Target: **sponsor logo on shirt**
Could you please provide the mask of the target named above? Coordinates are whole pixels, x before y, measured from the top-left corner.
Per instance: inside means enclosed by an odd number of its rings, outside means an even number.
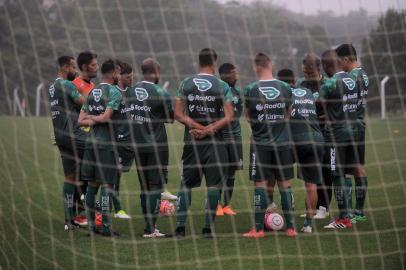
[[[264,108],[265,107],[261,104],[257,104],[256,106],[256,110],[258,111],[262,111]]]
[[[142,101],[146,100],[149,96],[147,90],[143,88],[138,88],[138,87],[134,89],[136,96],[137,100]]]
[[[350,78],[344,78],[342,79],[344,83],[345,83],[349,90],[353,90],[354,89],[356,84],[355,85],[355,81]]]
[[[233,96],[232,101],[234,104],[238,104],[238,102],[239,100],[237,96]]]
[[[93,96],[95,101],[98,102],[99,102],[102,96],[102,90],[100,89],[94,89],[92,90],[92,94]]]
[[[298,88],[294,89],[293,88],[292,93],[297,97],[304,97],[302,96],[306,95],[306,91],[302,89]]]
[[[313,105],[314,103],[314,101],[310,99],[295,99],[294,102],[294,104],[301,104],[299,105],[308,104]]]
[[[49,93],[51,98],[55,97],[54,96],[55,90],[54,84],[52,84],[49,89]]]
[[[273,100],[279,96],[280,95],[280,91],[277,89],[273,87],[260,87],[259,89],[261,93],[265,96],[265,98],[269,100]]]
[[[189,94],[188,97],[187,97],[190,102],[196,101],[200,101],[211,102],[215,101],[216,98],[213,96],[204,96]]]
[[[195,110],[195,105],[190,104],[189,107],[189,111],[192,112]]]
[[[365,86],[368,87],[369,83],[369,80],[367,75],[366,74],[362,74],[362,77],[364,81]]]
[[[194,78],[193,81],[195,85],[198,89],[200,91],[204,92],[210,89],[211,89],[212,85],[210,81],[206,80],[207,79]]]

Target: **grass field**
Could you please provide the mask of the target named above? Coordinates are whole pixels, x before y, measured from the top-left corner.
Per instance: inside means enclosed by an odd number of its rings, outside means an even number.
[[[123,206],[135,218],[130,221],[114,220],[114,227],[125,235],[118,239],[88,238],[85,230],[70,232],[63,231],[63,217],[62,202],[60,197],[63,177],[61,165],[57,150],[50,142],[51,124],[47,118],[22,118],[0,117],[0,269],[111,269],[115,268],[132,269],[406,269],[406,120],[383,121],[373,120],[368,123],[367,140],[367,169],[369,176],[369,190],[367,202],[368,223],[356,224],[355,228],[342,231],[327,231],[322,228],[327,221],[317,221],[314,235],[300,235],[295,239],[286,238],[283,233],[270,233],[262,240],[248,240],[240,237],[251,225],[252,184],[247,180],[247,161],[248,145],[245,145],[245,170],[238,173],[233,205],[239,213],[235,218],[225,217],[218,218],[215,225],[217,236],[214,240],[200,239],[200,233],[203,223],[204,187],[193,192],[192,214],[188,220],[186,240],[176,241],[168,239],[146,240],[141,237],[144,224],[141,215],[138,193],[138,182],[134,169],[123,176],[121,197]],[[168,189],[176,193],[179,183],[179,173],[183,128],[176,124],[168,127],[170,145],[170,175]],[[303,182],[295,180],[296,221],[299,229],[303,221],[299,216],[303,211]],[[158,222],[160,230],[165,232],[174,229],[174,219],[161,217]],[[249,138],[248,126],[243,122],[244,139]]]

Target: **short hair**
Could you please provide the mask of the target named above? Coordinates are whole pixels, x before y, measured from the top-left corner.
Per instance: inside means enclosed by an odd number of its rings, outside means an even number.
[[[93,59],[97,58],[97,56],[96,54],[91,52],[92,51],[84,51],[80,53],[79,54],[77,58],[77,64],[80,70],[82,70],[82,65],[86,65],[90,64]]]
[[[255,65],[263,68],[267,68],[271,62],[271,60],[265,53],[259,52],[261,53],[257,53],[254,59]]]
[[[66,65],[69,65],[72,59],[73,61],[74,59],[73,57],[64,55],[65,56],[61,56],[57,59],[57,63],[58,67],[62,67]]]
[[[156,73],[159,69],[160,68],[160,64],[155,60],[151,58],[147,58],[142,62],[141,69],[143,75],[151,75],[156,74]]]
[[[340,62],[339,58],[335,50],[326,50],[322,55],[322,62],[323,66],[331,67],[333,66],[337,66]]]
[[[335,51],[340,58],[343,57],[347,57],[353,61],[357,61],[357,54],[355,49],[353,45],[351,44],[343,44],[338,47],[337,47]]]
[[[306,68],[315,68],[320,69],[321,60],[320,59],[315,53],[307,53],[304,57],[302,63]]]
[[[219,74],[222,75],[230,74],[232,71],[236,69],[236,68],[233,64],[229,63],[223,63],[219,68]]]
[[[117,64],[120,68],[120,73],[121,75],[128,74],[132,73],[133,71],[133,69],[131,65],[125,62],[118,60],[116,62]]]
[[[203,48],[199,53],[199,64],[201,67],[212,66],[216,62],[218,57],[216,52],[214,49],[208,48]]]
[[[103,63],[101,67],[101,72],[103,75],[112,72],[116,69],[117,64],[114,60],[110,59],[109,59],[104,62]]]
[[[282,69],[278,71],[277,76],[278,79],[289,84],[293,84],[295,81],[294,72],[290,69]]]

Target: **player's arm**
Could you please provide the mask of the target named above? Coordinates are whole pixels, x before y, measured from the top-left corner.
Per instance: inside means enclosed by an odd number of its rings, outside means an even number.
[[[110,121],[114,113],[115,110],[116,112],[119,108],[120,104],[122,100],[122,96],[118,89],[114,88],[113,86],[110,90],[109,97],[107,104],[106,109],[104,113],[96,116],[91,116],[91,119],[97,124],[101,124],[106,123]]]
[[[68,94],[69,98],[71,98],[75,104],[82,106],[84,104],[85,100],[85,99],[80,93],[76,87],[73,83],[69,81],[65,81],[62,86],[63,87],[63,91]]]
[[[174,119],[181,123],[190,129],[198,129],[202,130],[206,127],[202,125],[194,120],[185,113],[185,101],[179,97],[176,97],[175,100]]]
[[[173,123],[174,121],[174,112],[172,102],[172,97],[166,90],[162,90],[164,94],[163,95],[163,105],[165,122],[168,123]]]
[[[331,93],[335,90],[336,82],[335,80],[329,79],[326,83],[322,85],[319,91],[319,94],[320,98],[316,101],[316,105],[318,105],[322,108],[323,112],[323,113],[320,117],[320,119],[326,120],[327,104],[328,100]]]
[[[78,125],[81,126],[86,126],[86,127],[95,125],[95,121],[88,115],[86,111],[82,109],[80,112],[78,119]]]

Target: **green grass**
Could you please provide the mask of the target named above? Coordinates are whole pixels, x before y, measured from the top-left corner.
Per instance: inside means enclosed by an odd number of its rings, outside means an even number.
[[[146,240],[141,237],[144,224],[141,215],[138,194],[138,181],[134,169],[123,176],[121,197],[123,206],[135,218],[130,221],[114,220],[114,227],[125,235],[119,239],[88,239],[85,230],[70,232],[63,231],[63,219],[62,203],[60,198],[63,176],[57,149],[50,144],[51,124],[48,118],[22,118],[0,117],[0,269],[110,269],[114,268],[141,269],[374,269],[406,269],[406,201],[406,186],[405,182],[406,168],[406,120],[383,121],[373,120],[368,123],[367,140],[367,165],[370,187],[366,204],[369,222],[356,225],[354,229],[336,232],[321,229],[328,221],[317,221],[316,226],[317,233],[310,235],[300,235],[295,239],[289,239],[282,233],[269,233],[263,240],[245,240],[241,236],[251,225],[252,184],[247,179],[248,142],[245,146],[245,170],[238,173],[233,204],[239,214],[234,218],[226,217],[218,218],[215,225],[217,236],[214,240],[205,240],[200,238],[201,227],[203,223],[204,187],[194,190],[191,214],[188,220],[186,240],[176,241],[168,239]],[[179,168],[182,145],[182,127],[176,124],[168,127],[170,143],[170,173],[168,189],[176,193],[179,183]],[[297,228],[301,226],[299,214],[303,212],[304,191],[302,181],[294,180]],[[163,232],[174,230],[174,219],[161,217],[157,223]],[[244,140],[249,138],[248,126],[243,122]]]

